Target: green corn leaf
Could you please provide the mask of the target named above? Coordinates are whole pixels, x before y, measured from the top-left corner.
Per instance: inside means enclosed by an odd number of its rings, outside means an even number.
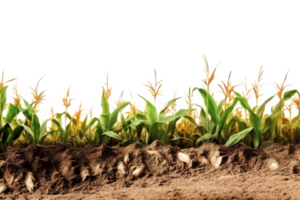
[[[168,102],[166,106],[159,114],[158,120],[161,120],[163,117],[165,111],[168,107],[172,105],[176,105],[175,102],[176,104],[176,100],[180,99],[182,97],[178,97],[178,98],[173,99]]]
[[[44,130],[45,131],[47,123],[52,119],[48,119],[43,122],[41,127],[40,128],[40,134],[43,134]]]
[[[261,146],[259,147],[262,148],[266,148],[272,146],[274,143],[274,141],[270,140],[268,141],[262,142]]]
[[[66,130],[64,132],[63,137],[61,137],[62,139],[62,143],[66,143],[69,139],[70,135],[71,123],[73,122],[71,122],[66,126]]]
[[[85,130],[87,124],[87,120],[88,116],[87,114],[81,125],[81,130]]]
[[[209,124],[208,119],[204,110],[203,107],[201,107],[200,116],[201,121],[203,125],[207,132],[208,128],[208,122]]]
[[[205,135],[205,131],[203,129],[205,128],[198,126],[198,125],[195,120],[191,117],[186,115],[187,116],[184,116],[182,117],[190,121],[193,125],[197,127],[201,135],[199,136],[201,136]],[[211,126],[213,131],[214,127],[214,123],[211,119],[211,123],[212,122],[210,126]]]
[[[186,115],[195,110],[197,109],[181,109],[173,115],[171,116],[167,116],[162,118],[159,122],[161,123],[165,123],[170,122],[177,119],[178,118],[180,118]]]
[[[273,112],[272,110],[272,115],[275,116],[279,114],[283,110],[284,106],[284,102],[291,98],[296,92],[297,94],[297,90],[292,90],[288,91],[284,93],[284,97],[280,100],[274,108]]]
[[[57,130],[52,130],[45,134],[41,136],[40,141],[39,139],[39,144],[42,144],[43,145],[45,140],[48,135],[51,135],[56,132],[59,132],[58,128]]]
[[[300,120],[298,120],[298,122],[295,132],[294,136],[294,140],[296,143],[300,143]]]
[[[173,115],[166,116],[159,121],[160,123],[164,123],[169,122],[169,124],[166,131],[165,132],[162,137],[162,140],[161,140],[163,143],[168,133],[174,128],[177,121],[182,117],[186,118],[187,119],[192,123],[199,128],[197,124],[193,118],[189,116],[186,116],[186,115],[195,110],[198,110],[195,108],[190,109],[182,108],[181,108]]]
[[[22,126],[26,132],[28,132],[34,139],[34,134],[28,126],[21,124],[19,125]]]
[[[57,119],[62,119],[62,116],[66,113],[64,112],[58,112],[60,113],[56,112],[55,111],[56,115],[56,119],[59,120]]]
[[[272,120],[274,120],[274,116],[273,118],[270,114],[270,116],[266,118],[265,123],[265,125],[262,131],[262,133],[264,133],[268,131],[272,124]]]
[[[236,104],[239,100],[238,98],[234,98],[234,99],[230,107],[227,108],[224,112],[218,124],[217,123],[216,138],[218,140],[220,140],[220,135],[222,130],[228,119],[234,108]]]
[[[136,120],[137,119],[133,116],[131,117],[128,115],[125,120],[126,120],[128,124],[129,124]]]
[[[61,113],[57,113],[56,115],[56,118],[58,121],[61,126],[62,124],[62,115],[66,114],[65,113],[65,112]]]
[[[124,103],[113,111],[110,116],[108,123],[108,130],[112,130],[113,127],[117,120],[119,113],[122,112],[122,111],[126,106],[130,104],[130,102],[124,102]]]
[[[26,105],[26,109],[23,109],[22,114],[23,112],[23,114],[27,119],[32,120],[31,118],[33,113],[33,111],[32,107],[33,103],[31,104],[27,103],[25,99],[24,101],[25,105]]]
[[[266,118],[264,127],[262,131],[263,135],[264,134],[267,132],[268,132],[268,136],[270,140],[272,140],[275,132],[276,121],[276,117],[275,117],[272,115],[271,115],[267,118]]]
[[[136,118],[139,120],[148,120],[147,116],[143,114],[136,114]]]
[[[234,122],[238,121],[239,120],[243,121],[241,120],[243,119],[239,118],[236,114],[228,123],[228,124],[225,125],[222,132],[222,137],[223,135],[224,140],[227,140],[228,137],[232,126]]]
[[[3,82],[3,85],[7,85],[7,84],[17,80],[20,81],[20,77],[13,77],[15,78],[11,78]]]
[[[123,115],[122,113],[121,115],[120,119],[121,117],[122,128],[125,129],[127,129],[125,128],[129,125],[128,124],[126,120]]]
[[[22,130],[23,132],[23,128],[22,126],[18,126],[12,131],[11,127],[10,127],[4,132],[8,134],[3,135],[2,142],[2,152],[5,152],[8,146],[10,146],[12,143],[12,141],[18,139],[21,134]]]
[[[33,140],[34,144],[37,144],[39,140],[40,136],[40,124],[38,116],[34,114],[32,114],[32,131],[34,135]]]
[[[109,112],[110,114],[109,104],[107,100],[104,95],[104,90],[102,93],[101,105],[102,109],[102,114],[107,115]]]
[[[196,132],[194,133],[201,137],[205,135],[207,133],[203,126],[201,126],[198,128],[199,132],[199,133]],[[193,136],[193,135],[192,134],[192,136]]]
[[[97,124],[99,125],[97,125],[94,137],[93,144],[95,145],[99,145],[100,141],[100,138],[103,132],[102,128],[101,127],[100,123]]]
[[[284,96],[283,97],[284,101],[286,101],[292,97],[292,96],[298,92],[297,90],[292,90],[284,92]]]
[[[85,133],[88,129],[89,129],[94,125],[97,120],[98,124],[100,124],[100,120],[97,118],[95,117],[91,119],[91,120],[87,125],[84,130]]]
[[[186,115],[182,117],[188,120],[195,126],[199,128],[199,127],[195,120],[191,117],[187,115]]]
[[[174,120],[170,122],[169,123],[166,130],[163,135],[161,139],[161,143],[162,141],[164,143],[167,136],[175,127],[176,123],[179,119],[175,120]]]
[[[140,136],[144,127],[148,130],[148,128],[151,124],[152,123],[148,122],[148,120],[146,116],[147,115],[140,114],[136,114],[136,119],[139,120],[144,120],[145,123],[139,123],[141,124],[134,126],[136,127],[137,137],[138,138],[140,138]],[[148,123],[148,125],[145,124]]]
[[[115,139],[120,140],[122,141],[123,139],[117,134],[111,131],[106,131],[108,132],[105,132],[101,135],[105,135],[111,137]]]
[[[272,112],[272,115],[275,116],[279,114],[283,110],[284,106],[284,99],[281,99],[275,106]]]
[[[225,101],[225,99],[223,99],[223,100],[219,102],[218,107],[219,113],[222,111],[223,105]]]
[[[120,145],[128,145],[134,143],[138,142],[137,141],[133,139],[127,139],[125,140],[121,142],[120,141]],[[139,144],[141,144],[140,142]],[[144,144],[143,146],[145,146]]]
[[[100,124],[103,131],[106,132],[108,129],[108,123],[110,115],[110,113],[106,113],[108,114],[101,114],[100,117]]]
[[[197,140],[196,143],[198,143],[202,141],[208,140],[212,138],[214,138],[214,136],[212,134],[208,133],[206,134]]]
[[[188,138],[184,137],[177,137],[170,140],[175,141],[177,141],[181,139],[191,141],[192,143],[192,140]]]
[[[63,133],[64,131],[64,130],[58,120],[54,119],[51,119],[51,122],[53,122],[55,126],[56,126],[59,131],[59,132]]]
[[[16,120],[17,124],[24,124],[25,122],[25,120],[18,119]]]
[[[4,109],[6,105],[6,91],[8,86],[4,86],[3,88],[2,86],[2,89],[0,93],[0,127],[2,127],[2,117]]]
[[[100,138],[101,143],[105,145],[108,145],[109,141],[110,141],[111,137],[109,137],[106,135],[101,135]]]
[[[129,138],[132,138],[133,133],[131,132],[133,132],[131,127],[127,127],[129,128],[126,127],[133,122],[131,121],[135,118],[133,117],[132,117],[126,120],[124,116],[123,115],[122,113],[121,115],[121,119],[122,127],[123,131],[127,132],[125,131],[129,130]]]
[[[238,129],[240,133],[241,131],[246,129],[247,127],[247,126],[243,119],[236,115],[234,117],[238,125]]]
[[[250,132],[251,137],[253,141],[254,147],[254,148],[258,148],[260,145],[262,141],[262,130],[260,118],[255,114],[253,112],[249,114],[251,115],[250,118],[250,127],[252,127],[254,128],[253,131]]]
[[[208,112],[210,115],[215,124],[218,124],[220,120],[219,110],[215,101],[211,95],[207,93],[204,89],[198,89],[204,101],[205,105],[209,106],[208,107]]]
[[[18,107],[17,107],[12,104],[10,104],[8,108],[8,111],[5,118],[5,124],[6,122],[11,123],[12,119],[19,113],[19,111]]]
[[[2,89],[0,93],[0,110],[1,108],[0,112],[2,113],[3,112],[6,105],[6,91],[8,87],[9,86],[5,86],[3,87],[2,88]]]
[[[1,137],[0,137],[2,140],[2,144],[4,144],[4,141],[5,143],[10,133],[11,131],[12,133],[12,129],[9,123],[6,123],[1,127],[0,132]],[[9,129],[11,130],[8,130]]]
[[[230,137],[226,143],[225,142],[225,146],[229,146],[233,145],[237,143],[246,136],[252,131],[253,127],[250,127],[242,131],[231,136]]]
[[[3,153],[4,152],[5,152],[8,146],[9,146],[9,142],[7,141],[11,141],[12,136],[10,133],[9,137],[6,142],[5,141],[1,148]]]
[[[258,108],[258,106],[254,106],[252,109],[253,112],[256,113],[256,111]]]
[[[72,121],[72,122],[76,127],[77,125],[77,120],[73,117],[67,112],[63,112],[65,113],[67,118],[71,121]]]
[[[194,94],[200,87],[196,87],[195,85],[192,89],[192,85],[189,85],[188,94],[189,92],[189,99],[192,99]]]
[[[158,139],[159,133],[159,126],[161,125],[157,122],[153,124],[150,127],[147,138],[146,139],[146,144],[148,145],[150,144],[157,139]]]
[[[21,111],[22,112],[27,108],[23,108],[22,104],[18,104],[17,108],[18,106],[18,115]]]
[[[143,97],[139,95],[137,96],[139,96],[146,101],[146,106],[148,118],[151,123],[152,124],[153,124],[157,122],[158,116],[157,111],[153,104],[152,104],[147,100]]]
[[[84,131],[83,133],[81,129],[82,134],[81,132],[81,134],[86,138],[88,144],[93,144],[93,140],[91,136],[86,134]]]
[[[151,124],[149,121],[145,120],[137,120],[135,121],[134,121],[127,127],[134,126],[142,125],[146,125],[150,126]]]
[[[246,99],[242,97],[241,96],[239,93],[235,92],[235,94],[239,100],[240,104],[245,108],[247,109],[250,114],[250,126],[254,128],[254,131],[251,131],[250,134],[252,138],[254,146],[254,148],[258,148],[260,145],[262,141],[262,127],[260,118],[253,112]]]
[[[19,138],[21,134],[24,129],[21,125],[18,125],[13,131],[13,135],[12,140],[15,140]]]
[[[213,134],[216,132],[216,126],[213,120],[210,120],[209,123],[209,129],[208,133]]]
[[[269,98],[260,106],[259,107],[257,110],[257,112],[256,112],[259,117],[262,118],[263,114],[264,113],[266,104],[270,101],[276,96],[274,94],[273,96]]]
[[[78,147],[83,144],[83,140],[79,137],[81,136],[75,135],[70,135],[69,140],[69,142],[73,143],[73,145],[76,149],[77,145],[77,141],[79,143]]]

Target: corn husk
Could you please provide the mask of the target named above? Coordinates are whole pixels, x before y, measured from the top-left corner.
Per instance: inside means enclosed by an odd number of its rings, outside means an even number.
[[[95,176],[100,175],[102,170],[101,171],[100,164],[95,165],[97,166],[92,167],[92,169],[91,176]]]
[[[181,161],[186,163],[189,167],[192,167],[192,161],[189,155],[185,154],[181,152],[178,152],[177,154],[177,158]]]
[[[90,177],[89,168],[87,167],[82,167],[80,173],[80,177],[82,181],[83,183],[89,175]]]
[[[126,154],[124,157],[124,162],[126,166],[128,165],[130,161],[129,154]]]
[[[6,191],[7,187],[3,179],[0,179],[0,194],[4,193]]]
[[[36,181],[34,177],[32,172],[28,172],[25,178],[25,184],[29,192],[33,192],[36,186]]]
[[[120,178],[125,178],[126,174],[126,167],[122,161],[120,161],[117,168],[120,176]]]
[[[200,160],[201,164],[208,165],[209,163],[209,161],[203,156],[201,156],[199,160]]]
[[[136,178],[138,178],[142,176],[145,170],[145,166],[146,165],[142,164],[137,167],[136,168],[132,173]]]
[[[224,157],[220,156],[219,157],[220,153],[219,151],[215,151],[213,155],[210,160],[211,164],[216,168],[217,168],[221,165],[223,158]]]
[[[0,160],[0,168],[6,164],[5,160]]]
[[[148,154],[155,155],[160,154],[156,151],[147,151]]]

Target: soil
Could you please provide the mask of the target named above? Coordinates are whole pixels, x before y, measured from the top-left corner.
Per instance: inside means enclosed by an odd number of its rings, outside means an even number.
[[[83,148],[75,148],[70,144],[63,144],[52,146],[31,145],[27,148],[17,147],[9,147],[5,153],[0,154],[0,199],[62,199],[66,200],[89,199],[215,199],[300,199],[300,145],[282,145],[276,144],[264,149],[254,149],[241,143],[230,147],[209,143],[205,143],[197,148],[182,149],[156,141],[147,147],[143,147],[136,143],[126,147],[113,146],[113,147],[102,145],[97,147],[87,146]]]

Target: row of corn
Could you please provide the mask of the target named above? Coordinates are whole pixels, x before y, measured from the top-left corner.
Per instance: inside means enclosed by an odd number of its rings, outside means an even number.
[[[260,68],[257,79],[251,82],[251,88],[248,87],[247,76],[244,76],[244,81],[235,85],[233,80],[231,80],[232,70],[230,70],[226,84],[223,80],[216,84],[221,90],[212,92],[211,85],[216,79],[216,72],[222,61],[218,61],[211,74],[206,54],[201,54],[205,64],[202,70],[205,75],[200,87],[189,86],[187,94],[184,90],[182,96],[178,96],[177,86],[173,87],[172,97],[160,102],[160,106],[156,106],[156,100],[158,96],[163,96],[163,79],[157,81],[157,73],[154,67],[154,85],[147,79],[148,84],[142,84],[152,97],[152,101],[137,93],[135,94],[144,102],[137,104],[131,91],[127,89],[129,97],[123,98],[127,88],[123,88],[120,95],[111,101],[114,105],[111,113],[109,100],[113,94],[113,85],[109,86],[109,77],[108,68],[106,72],[106,80],[100,92],[100,104],[101,112],[100,116],[95,116],[93,100],[88,109],[84,108],[82,101],[72,116],[67,110],[74,104],[69,85],[66,94],[61,97],[61,105],[65,107],[63,112],[54,111],[52,102],[48,111],[49,117],[45,120],[37,114],[47,98],[47,90],[39,91],[40,78],[34,88],[29,86],[32,101],[29,104],[17,88],[20,78],[14,78],[4,81],[4,69],[1,73],[0,92],[0,121],[1,147],[3,152],[9,146],[19,145],[26,146],[33,144],[41,144],[45,145],[71,142],[77,147],[82,147],[89,143],[95,145],[104,144],[108,145],[127,144],[138,142],[148,145],[155,140],[183,147],[199,146],[202,141],[216,142],[228,146],[232,145],[240,141],[255,147],[266,146],[278,142],[283,144],[300,142],[300,122],[299,118],[300,108],[300,91],[296,89],[284,90],[294,83],[285,84],[291,68],[287,71],[282,82],[271,81],[276,92],[259,105],[259,98],[266,95],[260,92],[265,84],[262,64]],[[9,95],[14,101],[7,103],[7,94],[8,84],[15,81],[12,87],[13,95]],[[204,106],[192,101],[196,90],[201,97]],[[264,113],[267,105],[277,97],[278,101],[271,106],[271,114]],[[178,108],[176,101],[184,98],[185,108]],[[215,99],[215,93],[220,93],[225,97],[221,100]],[[249,101],[255,96],[255,105],[251,108]],[[233,90],[241,86],[246,92]],[[285,111],[289,111],[289,117],[285,116]],[[22,100],[26,107],[21,105]],[[294,112],[299,114],[293,117]],[[128,107],[128,111],[122,112]],[[18,116],[22,112],[22,117]],[[7,111],[6,115],[2,114]]]

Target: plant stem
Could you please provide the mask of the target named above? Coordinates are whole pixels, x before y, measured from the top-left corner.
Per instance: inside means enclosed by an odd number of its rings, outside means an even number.
[[[256,106],[258,106],[258,98],[256,98]]]
[[[207,125],[208,129],[207,132],[209,132],[209,120],[208,107],[208,99],[209,89],[209,85],[207,85],[207,99],[206,103],[207,101],[206,109],[207,123],[208,121]]]
[[[279,135],[281,141],[281,133],[282,119],[282,112],[280,112],[279,125]]]
[[[281,114],[282,116],[282,111],[281,111],[278,117],[279,117],[278,123],[278,127],[279,131],[278,129],[278,134],[279,135],[275,136],[279,138],[276,138],[276,141],[280,143],[281,143],[281,130],[282,118]]]
[[[245,138],[244,143],[245,141],[245,144],[249,145],[249,137],[251,136],[247,135]],[[247,110],[245,107],[245,115],[246,127],[247,125]]]

